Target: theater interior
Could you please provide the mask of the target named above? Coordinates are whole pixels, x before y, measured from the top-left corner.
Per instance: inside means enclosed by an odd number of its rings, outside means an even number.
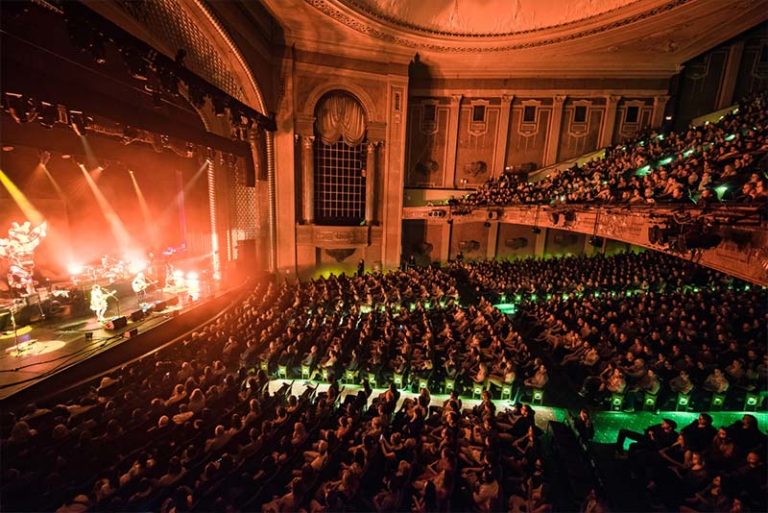
[[[11,512],[449,512],[759,512],[768,506],[768,0],[14,0],[0,3],[0,510]]]

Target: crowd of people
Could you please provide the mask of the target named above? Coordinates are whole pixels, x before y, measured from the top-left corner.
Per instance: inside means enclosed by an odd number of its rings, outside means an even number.
[[[768,151],[768,91],[743,98],[736,110],[718,121],[678,132],[650,131],[635,139],[607,149],[605,157],[566,169],[553,172],[540,181],[529,182],[507,173],[488,182],[476,191],[452,202],[456,205],[475,207],[523,204],[592,203],[617,203],[645,205],[659,203],[695,203],[700,205],[722,201],[750,204],[764,204],[768,199],[765,156]]]
[[[765,382],[765,293],[683,261],[653,253],[509,263],[457,263],[446,269],[428,267],[353,276],[336,276],[292,284],[259,283],[213,320],[184,339],[52,400],[1,416],[3,507],[14,510],[207,511],[432,511],[457,510],[546,512],[553,507],[551,481],[545,470],[541,429],[529,404],[498,409],[493,401],[506,391],[509,405],[534,390],[547,388],[552,372],[564,372],[595,396],[615,372],[625,375],[628,398],[655,374],[667,388],[685,371],[695,390],[717,386],[717,370],[733,389],[749,389]],[[507,316],[491,305],[502,295],[518,296],[519,315]],[[293,381],[302,378],[310,384],[304,390],[294,389]],[[449,398],[443,402],[432,398],[438,391]],[[358,385],[351,394],[341,382]],[[461,402],[474,397],[471,409]]]
[[[765,347],[768,298],[765,291],[687,261],[655,252],[622,253],[611,257],[568,257],[544,260],[521,260],[509,262],[479,262],[454,264],[454,269],[479,284],[490,297],[518,301],[519,314],[538,328],[537,336],[526,341],[527,351],[545,358],[550,367],[557,368],[585,398],[599,402],[618,396],[626,410],[638,408],[648,393],[659,407],[672,406],[681,394],[694,404],[707,408],[715,395],[722,396],[729,406],[743,405],[748,394],[760,395],[768,381],[768,354]]]
[[[673,419],[663,419],[660,423],[649,426],[642,433],[622,429],[617,440],[617,453],[628,458],[631,478],[653,508],[669,511],[677,510],[683,513],[766,511],[766,436],[759,429],[756,417],[748,413],[731,425],[715,427],[710,414],[702,413],[694,421],[679,430]],[[624,447],[626,440],[632,441],[627,452]]]

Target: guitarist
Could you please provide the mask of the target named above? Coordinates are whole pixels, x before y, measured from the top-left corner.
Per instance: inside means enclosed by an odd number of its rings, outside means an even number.
[[[137,295],[139,305],[143,305],[146,301],[147,291],[152,283],[151,281],[147,279],[143,271],[139,271],[132,281],[132,289]]]
[[[99,322],[104,322],[105,318],[104,315],[108,307],[108,297],[113,296],[115,292],[107,293],[99,284],[94,284],[90,294],[90,309],[94,311]]]

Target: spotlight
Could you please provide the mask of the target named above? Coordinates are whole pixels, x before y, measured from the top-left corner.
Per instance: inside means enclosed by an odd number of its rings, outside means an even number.
[[[67,266],[67,270],[70,276],[76,276],[80,275],[83,271],[83,267],[81,264],[75,263],[71,263]]]
[[[6,107],[14,120],[18,123],[25,123],[34,120],[37,116],[37,112],[35,106],[30,98],[25,97],[20,94],[7,92],[5,96],[6,102]]]
[[[47,165],[50,160],[51,156],[50,152],[46,151],[43,151],[39,153],[39,164],[42,166],[47,166]]]
[[[93,119],[90,117],[84,115],[82,111],[71,110],[69,113],[69,119],[70,125],[77,135],[82,137],[85,133]]]
[[[53,105],[47,102],[41,102],[41,106],[40,110],[39,121],[40,125],[46,128],[52,128],[58,119],[58,111],[55,105]]]
[[[14,146],[10,145],[3,145],[2,147],[2,151],[9,152],[14,150],[15,148]]]

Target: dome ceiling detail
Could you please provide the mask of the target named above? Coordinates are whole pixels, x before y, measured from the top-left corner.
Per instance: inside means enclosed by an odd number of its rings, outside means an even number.
[[[426,34],[459,37],[491,37],[508,36],[574,24],[608,13],[635,3],[640,0],[431,0],[412,1],[392,0],[339,0],[346,6],[385,24],[390,24],[409,30]]]
[[[421,2],[392,0],[304,0],[330,18],[370,37],[405,47],[422,49],[438,52],[494,52],[534,48],[577,39],[625,26],[665,12],[692,1],[686,0],[543,0],[425,0]]]

